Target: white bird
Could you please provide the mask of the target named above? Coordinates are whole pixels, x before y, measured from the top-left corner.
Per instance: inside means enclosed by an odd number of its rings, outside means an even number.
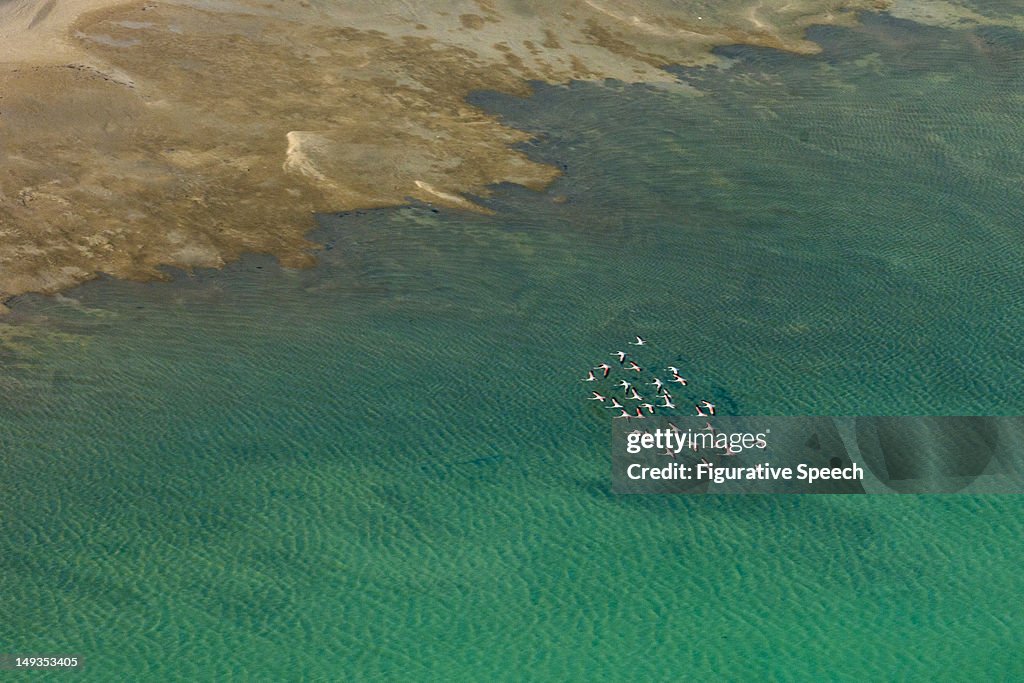
[[[673,423],[669,422],[668,425],[676,434],[681,433],[681,431],[679,427]]]
[[[598,400],[602,402],[606,400],[605,396],[601,395],[597,392],[592,392],[592,397],[589,397],[588,400]]]
[[[674,375],[679,375],[679,369],[674,366],[670,366],[666,368],[667,371]]]
[[[673,398],[672,394],[668,391],[664,389],[663,389],[659,392],[661,397],[665,399],[670,400]]]
[[[715,405],[705,400],[701,400],[700,403],[708,410],[710,415],[715,415]]]
[[[621,364],[624,364],[627,354],[624,352],[619,351],[611,354],[610,355],[616,356]]]
[[[607,364],[603,363],[598,366],[594,369],[599,369],[603,371],[603,377],[608,377],[611,367]]]
[[[702,411],[700,406],[699,405],[695,405],[696,413],[697,416],[700,416],[707,417],[708,415]]]
[[[680,374],[675,374],[670,382],[675,382],[680,384],[684,386],[687,385],[687,380],[679,375]]]
[[[643,403],[638,407],[646,409],[649,413],[653,414],[655,411],[655,406],[649,403]]]
[[[624,410],[622,410],[619,416],[614,416],[614,419],[631,419],[633,416],[628,413]]]
[[[642,368],[638,366],[635,362],[631,361],[630,360],[630,364],[627,369],[632,371],[641,372],[642,372]]]
[[[672,448],[666,448],[665,451],[661,452],[660,455],[663,455],[671,457],[676,460],[676,454],[673,450]]]
[[[643,397],[639,395],[635,388],[633,388],[630,395],[627,398],[631,400],[635,400],[642,401]]]
[[[661,379],[655,377],[655,378],[652,379],[655,381],[648,383],[651,385],[655,386],[658,391],[660,391],[664,385]]]
[[[616,385],[624,389],[624,391],[628,391],[631,387],[632,386],[628,381],[624,380],[620,380],[620,382]]]
[[[706,422],[704,429],[706,431],[715,432],[715,430],[713,426],[712,426],[710,422]]]
[[[617,399],[613,397],[611,405],[607,407],[614,409],[617,408],[623,408],[624,406],[620,403],[619,403]]]
[[[677,406],[673,403],[667,398],[663,396],[663,403],[659,404],[659,407],[670,409],[673,409]]]
[[[589,372],[587,377],[580,380],[586,382],[597,381],[597,378],[594,374],[592,370]]]
[[[637,407],[635,413],[632,417],[639,419],[644,419],[645,417],[642,412],[640,407]]]
[[[636,341],[634,342],[630,342],[630,345],[642,346],[647,344],[647,341],[643,339],[639,336],[636,336]]]

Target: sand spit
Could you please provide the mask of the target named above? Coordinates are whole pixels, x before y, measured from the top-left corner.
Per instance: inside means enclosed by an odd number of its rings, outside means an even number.
[[[529,138],[465,102],[471,90],[490,89],[525,95],[531,78],[556,83],[578,79],[673,83],[661,65],[707,63],[715,45],[741,42],[807,53],[818,49],[802,35],[811,23],[854,21],[854,10],[880,7],[875,0],[726,0],[714,3],[637,0],[475,0],[358,3],[227,0],[122,3],[109,0],[8,0],[0,5],[0,301],[22,292],[54,292],[104,273],[135,279],[160,278],[159,266],[219,266],[245,252],[273,253],[290,267],[311,264],[311,212],[394,206],[415,200],[462,209],[479,210],[467,196],[486,196],[490,185],[506,181],[543,189],[557,174],[555,169],[532,162],[512,146]]]

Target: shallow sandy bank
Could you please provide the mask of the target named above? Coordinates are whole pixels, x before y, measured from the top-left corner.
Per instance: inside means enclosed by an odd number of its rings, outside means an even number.
[[[491,89],[526,95],[531,78],[559,84],[574,79],[658,82],[677,88],[661,65],[707,63],[713,46],[741,42],[803,52],[818,49],[802,37],[812,23],[855,21],[854,10],[881,6],[873,0],[779,0],[676,3],[592,0],[555,3],[533,0],[347,3],[319,2],[110,2],[106,0],[9,0],[0,5],[0,298],[29,291],[53,292],[104,273],[127,278],[158,278],[160,265],[218,266],[246,251],[273,253],[287,265],[308,265],[313,245],[305,239],[313,212],[391,206],[417,200],[469,210],[477,208],[470,196],[487,194],[489,185],[505,181],[541,189],[557,175],[555,169],[532,162],[511,146],[529,137],[464,102],[470,90]]]

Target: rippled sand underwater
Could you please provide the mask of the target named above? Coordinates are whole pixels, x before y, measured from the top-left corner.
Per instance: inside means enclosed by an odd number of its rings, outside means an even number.
[[[539,135],[529,154],[566,169],[546,195],[507,186],[487,201],[494,217],[432,211],[427,207],[322,217],[315,238],[325,245],[317,269],[291,272],[262,257],[152,285],[99,281],[56,299],[25,297],[1,328],[0,639],[8,650],[80,654],[88,680],[392,680],[769,678],[811,680],[1020,678],[1022,503],[1015,497],[616,497],[608,491],[609,416],[586,401],[580,375],[637,332],[652,340],[650,353],[687,369],[695,391],[740,414],[1019,414],[1022,402],[1022,222],[1024,39],[1000,27],[953,31],[869,16],[861,29],[813,29],[825,51],[811,58],[743,47],[725,50],[729,67],[679,71],[703,96],[621,85],[542,88],[525,100],[479,93],[474,102]]]

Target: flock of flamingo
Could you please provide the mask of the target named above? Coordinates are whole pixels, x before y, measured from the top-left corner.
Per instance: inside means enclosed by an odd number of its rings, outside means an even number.
[[[650,381],[640,385],[623,378],[613,386],[621,390],[620,397],[593,391],[588,400],[600,401],[607,409],[620,410],[615,419],[643,419],[659,410],[675,410],[676,406],[668,386],[674,384],[685,386],[689,383],[680,373],[679,367],[671,366],[664,369],[671,374],[671,379],[664,380],[656,375],[650,375]],[[627,373],[634,372],[633,379],[640,383],[645,370],[628,353],[620,351],[609,354],[616,358],[620,367],[619,372]],[[590,369],[583,382],[596,382],[611,377],[614,367],[607,363],[602,363]],[[694,406],[697,416],[707,417],[715,415],[715,405],[707,400],[699,400]],[[649,398],[639,392],[637,386],[652,386],[654,394]],[[648,346],[648,341],[636,335],[635,341],[628,343],[636,347]],[[629,408],[636,408],[632,413]]]

